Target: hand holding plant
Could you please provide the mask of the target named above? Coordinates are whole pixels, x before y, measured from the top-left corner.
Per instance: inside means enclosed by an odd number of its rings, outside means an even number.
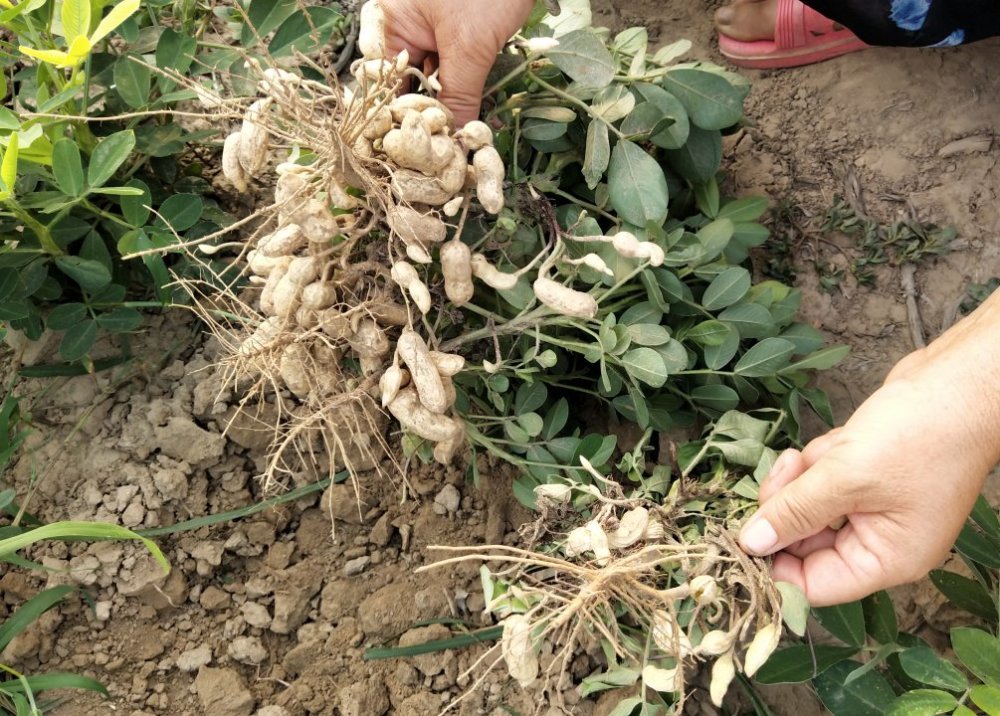
[[[908,356],[891,372],[884,386],[867,400],[843,427],[810,443],[803,452],[788,450],[775,465],[761,492],[762,508],[741,534],[742,544],[755,555],[783,551],[774,558],[774,578],[799,585],[815,607],[855,600],[883,588],[921,578],[941,561],[958,535],[990,468],[1000,459],[1000,404],[997,399],[999,366],[995,357],[1000,335],[1000,301],[996,296],[926,349]],[[828,527],[846,515],[847,525],[836,531]]]

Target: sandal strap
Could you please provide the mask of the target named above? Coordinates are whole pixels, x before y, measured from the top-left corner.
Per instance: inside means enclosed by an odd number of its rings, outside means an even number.
[[[815,36],[826,34],[836,31],[837,27],[834,22],[808,6],[799,0],[779,0],[776,19],[775,38],[776,45],[782,49],[792,49],[804,46]]]

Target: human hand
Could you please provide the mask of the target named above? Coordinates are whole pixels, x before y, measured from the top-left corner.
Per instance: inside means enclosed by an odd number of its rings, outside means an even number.
[[[458,127],[478,117],[486,78],[494,63],[496,56],[510,37],[519,30],[528,17],[534,4],[533,0],[379,0],[385,14],[386,49],[391,56],[407,49],[412,64],[420,66],[429,58],[436,56],[440,69],[439,78],[443,88],[438,98],[452,110]]]
[[[861,598],[881,589],[919,579],[944,558],[961,529],[990,470],[1000,458],[1000,295],[995,296],[932,344],[901,361],[882,385],[841,428],[811,442],[804,451],[788,450],[780,457],[761,489],[761,508],[741,530],[741,544],[751,554],[774,555],[773,578],[800,586],[813,606],[827,606]],[[828,527],[845,516],[848,522],[838,532]]]

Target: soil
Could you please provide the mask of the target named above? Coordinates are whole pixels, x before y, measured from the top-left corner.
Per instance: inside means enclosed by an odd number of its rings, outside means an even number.
[[[348,482],[243,520],[159,539],[174,569],[165,580],[140,546],[116,543],[44,545],[27,553],[50,569],[47,580],[15,568],[0,573],[0,618],[42,587],[68,582],[85,586],[95,603],[76,599],[47,614],[0,657],[30,673],[64,670],[92,675],[107,684],[111,699],[74,695],[51,713],[191,716],[434,715],[474,681],[466,672],[486,650],[480,647],[405,660],[365,662],[361,655],[370,646],[418,643],[448,634],[440,620],[456,619],[477,626],[484,604],[475,565],[414,574],[435,558],[428,545],[515,542],[517,526],[531,517],[510,498],[510,470],[483,463],[480,487],[465,483],[464,470],[412,470],[405,500],[401,483],[365,473],[356,488]],[[920,262],[917,272],[918,308],[929,339],[951,323],[967,285],[1000,275],[999,144],[995,127],[1000,79],[994,70],[999,41],[951,50],[870,50],[820,65],[786,72],[755,72],[747,109],[753,124],[727,139],[728,189],[738,195],[765,194],[777,205],[795,206],[803,220],[820,217],[844,191],[862,198],[868,214],[888,223],[912,206],[921,219],[958,229],[956,251]],[[214,346],[187,317],[159,318],[135,348],[142,361],[117,374],[24,383],[36,431],[9,478],[20,492],[35,484],[32,507],[43,520],[96,519],[147,529],[242,507],[259,500],[263,439],[250,425],[238,422],[222,435],[234,411],[211,369]],[[877,266],[873,285],[858,285],[849,272],[833,291],[822,289],[814,261],[847,267],[853,237],[799,235],[793,256],[805,319],[854,349],[847,361],[821,378],[841,421],[880,383],[894,362],[913,349],[898,265]],[[636,0],[628,3],[597,2],[595,22],[617,28],[645,24],[655,43],[689,37],[695,44],[692,56],[717,60],[708,6]],[[524,694],[496,670],[456,710],[462,714],[532,714],[549,698],[562,708],[542,706],[541,713],[607,714],[609,701],[581,701],[567,683],[559,694]],[[903,625],[931,636],[956,620],[928,584],[899,590]],[[766,693],[778,715],[822,712],[808,691],[783,688]],[[582,677],[598,665],[581,655],[573,674]]]

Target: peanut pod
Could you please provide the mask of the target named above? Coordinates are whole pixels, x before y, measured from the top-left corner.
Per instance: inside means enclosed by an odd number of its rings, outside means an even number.
[[[438,206],[443,205],[453,198],[455,192],[446,191],[439,180],[433,177],[429,177],[419,172],[407,169],[397,169],[392,173],[391,186],[393,193],[400,201]]]
[[[408,111],[422,112],[427,109],[432,108],[438,109],[446,115],[448,126],[454,126],[454,115],[445,105],[438,100],[429,96],[412,93],[398,96],[388,105],[394,122],[401,124]]]
[[[612,236],[612,244],[616,252],[623,257],[645,260],[649,261],[650,265],[657,267],[662,265],[665,259],[665,253],[661,247],[654,243],[648,241],[642,242],[634,235],[629,232],[622,231]]]
[[[460,130],[456,133],[455,137],[466,152],[475,152],[487,146],[493,147],[493,133],[490,127],[486,124],[478,120],[474,120],[469,122]]]
[[[246,110],[240,130],[239,161],[248,176],[252,177],[259,173],[267,164],[270,139],[269,132],[262,122],[265,114],[273,102],[272,98],[265,98],[256,101]]]
[[[264,321],[255,329],[253,333],[242,342],[239,349],[239,354],[243,356],[249,356],[262,351],[269,347],[281,333],[281,323],[277,318],[271,317]]]
[[[457,423],[447,416],[433,413],[422,404],[415,389],[411,387],[407,387],[400,390],[397,396],[389,405],[389,411],[405,429],[421,438],[434,442],[440,442],[459,438]]]
[[[337,293],[333,286],[321,281],[314,281],[305,286],[302,292],[301,304],[303,308],[314,310],[320,310],[328,308],[335,304],[337,300]]]
[[[300,227],[296,224],[288,224],[273,233],[262,237],[258,243],[259,253],[266,257],[274,258],[293,255],[306,245],[306,238]]]
[[[390,228],[398,234],[402,240],[408,244],[413,243],[440,243],[446,239],[447,227],[441,219],[430,213],[422,213],[412,207],[403,205],[395,205],[389,209],[387,220]]]
[[[466,361],[464,357],[459,354],[445,353],[437,351],[430,351],[429,355],[431,360],[438,372],[441,376],[451,378],[458,374],[464,369]]]
[[[391,279],[402,289],[408,293],[423,315],[431,310],[431,297],[427,286],[422,282],[413,266],[403,261],[398,261],[393,266],[390,272]]]
[[[465,444],[464,424],[459,418],[452,418],[455,425],[456,436],[450,439],[441,441],[436,444],[433,451],[433,456],[436,462],[445,466],[450,465],[459,449]]]
[[[562,315],[570,317],[593,319],[598,311],[598,305],[595,299],[588,294],[563,285],[546,277],[538,277],[533,284],[534,293],[540,302]]]
[[[301,400],[307,398],[311,392],[312,384],[310,377],[311,372],[310,368],[311,358],[305,345],[298,343],[292,343],[283,350],[279,363],[279,373],[286,387]]]
[[[407,328],[403,330],[397,342],[396,353],[399,358],[409,370],[412,383],[418,393],[421,403],[434,414],[443,414],[450,406],[442,378],[431,359],[427,345],[419,334]]]
[[[462,307],[471,300],[474,294],[471,263],[472,255],[471,249],[464,243],[456,238],[444,244],[440,251],[440,261],[445,283],[445,291],[448,298],[457,306]]]
[[[379,59],[385,57],[385,18],[384,11],[376,0],[367,0],[360,9],[359,18],[358,48],[364,57],[368,59]]]
[[[240,131],[227,136],[223,146],[221,163],[223,175],[231,182],[238,192],[246,192],[248,188],[248,177],[239,160],[239,154],[241,139]]]
[[[488,286],[496,290],[511,290],[516,286],[519,279],[519,275],[501,271],[491,264],[485,256],[479,253],[473,255],[471,264],[473,275]]]
[[[500,213],[504,206],[503,184],[506,172],[502,159],[497,151],[491,146],[485,146],[475,152],[472,163],[476,173],[476,192],[480,203],[487,212],[495,215]]]
[[[259,300],[260,309],[265,315],[274,316],[275,312],[274,296],[277,288],[286,273],[292,261],[291,257],[281,257],[281,261],[273,267],[262,290]]]

